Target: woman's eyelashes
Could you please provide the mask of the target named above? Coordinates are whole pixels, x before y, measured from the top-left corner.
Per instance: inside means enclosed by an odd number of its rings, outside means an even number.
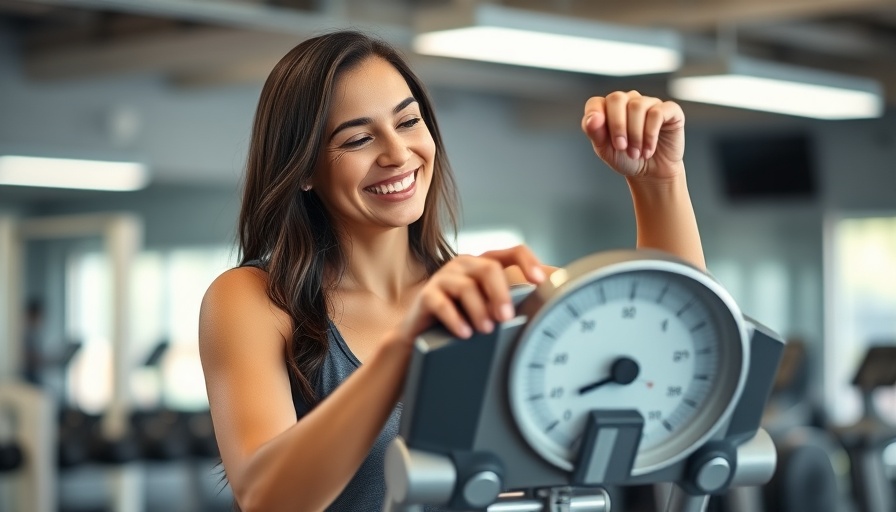
[[[410,128],[418,124],[422,119],[419,117],[415,117],[398,125],[404,128]]]
[[[347,148],[356,148],[362,146],[374,138],[367,134],[356,136],[358,138],[352,138],[342,144],[342,147]],[[410,129],[419,124],[423,119],[419,117],[414,117],[399,124],[397,128],[404,129]]]
[[[350,148],[359,147],[365,144],[367,141],[372,140],[372,137],[367,135],[354,139],[350,139],[343,144],[343,147]]]

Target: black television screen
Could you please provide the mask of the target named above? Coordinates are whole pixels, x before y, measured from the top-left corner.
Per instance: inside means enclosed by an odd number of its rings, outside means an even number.
[[[747,134],[722,136],[717,141],[717,147],[725,196],[731,200],[772,199],[808,199],[814,197],[817,190],[816,175],[813,160],[812,140],[805,134]]]

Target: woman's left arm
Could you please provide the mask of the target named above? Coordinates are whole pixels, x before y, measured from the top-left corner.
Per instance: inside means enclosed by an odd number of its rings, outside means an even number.
[[[655,248],[671,253],[704,270],[705,262],[696,219],[688,192],[683,161],[684,149],[684,115],[679,105],[673,102],[644,96],[635,91],[611,93],[605,97],[592,97],[587,101],[581,127],[591,141],[596,154],[615,171],[626,178],[632,195],[637,227],[637,247],[642,248]]]

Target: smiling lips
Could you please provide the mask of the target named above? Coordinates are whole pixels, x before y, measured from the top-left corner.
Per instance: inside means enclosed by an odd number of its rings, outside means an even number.
[[[415,170],[403,178],[395,181],[376,185],[365,188],[364,190],[373,194],[386,196],[391,195],[397,195],[402,192],[410,192],[415,182],[417,170]]]

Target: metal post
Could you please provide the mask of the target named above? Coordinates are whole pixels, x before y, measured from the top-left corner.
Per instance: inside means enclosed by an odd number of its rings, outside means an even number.
[[[130,216],[116,216],[109,221],[105,231],[106,249],[110,258],[112,276],[111,283],[112,338],[113,370],[112,397],[107,411],[104,415],[101,428],[108,439],[120,439],[128,433],[131,408],[129,381],[129,369],[131,362],[131,325],[129,319],[131,309],[131,270],[142,240],[142,226],[138,219]],[[113,510],[120,512],[142,512],[144,506],[142,476],[142,466],[138,463],[128,463],[109,471],[113,491]]]
[[[112,387],[113,392],[108,409],[102,419],[101,430],[108,439],[120,439],[129,428],[130,400],[128,381],[131,358],[131,325],[129,317],[131,310],[131,269],[142,244],[143,234],[142,222],[138,217],[128,214],[86,214],[28,219],[21,222],[20,238],[15,245],[19,248],[26,239],[59,239],[98,236],[103,236],[112,271],[110,296],[112,352],[113,356]],[[112,499],[111,509],[117,512],[143,512],[144,502],[142,467],[138,461],[110,469],[108,475]]]
[[[0,370],[0,382],[11,380],[17,377],[17,373],[21,367],[21,309],[20,254],[21,248],[18,236],[16,219],[11,216],[0,216],[0,284],[0,342]]]

